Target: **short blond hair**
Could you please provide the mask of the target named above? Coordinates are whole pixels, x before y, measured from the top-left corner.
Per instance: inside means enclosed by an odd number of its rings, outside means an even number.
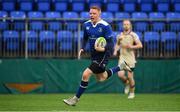
[[[100,12],[101,12],[101,8],[98,6],[91,6],[90,9],[95,9],[99,11]]]
[[[123,23],[126,21],[128,21],[132,27],[132,24],[130,20],[129,19],[125,19],[124,18]]]

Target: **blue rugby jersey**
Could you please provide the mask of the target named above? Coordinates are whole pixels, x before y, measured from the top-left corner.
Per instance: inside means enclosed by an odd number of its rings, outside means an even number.
[[[92,20],[89,20],[85,22],[83,27],[84,29],[83,44],[82,48],[84,49],[86,45],[87,42],[89,42],[90,47],[91,57],[92,61],[95,61],[101,64],[101,63],[103,64],[107,64],[108,60],[108,59],[112,53],[113,51],[113,34],[111,26],[105,21],[103,20],[101,20],[94,25],[91,21]],[[105,48],[105,52],[98,52],[94,49],[94,45],[96,40],[99,37],[104,37],[106,39],[107,43],[106,47]]]

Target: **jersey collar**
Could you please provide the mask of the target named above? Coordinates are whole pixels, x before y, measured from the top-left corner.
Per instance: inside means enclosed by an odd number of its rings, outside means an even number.
[[[102,19],[100,18],[98,22],[96,22],[96,24],[92,24],[94,23],[90,20],[93,27],[96,27],[97,25],[98,24],[101,23]]]
[[[127,35],[131,33],[133,31],[131,30],[127,32],[123,32],[124,35]]]

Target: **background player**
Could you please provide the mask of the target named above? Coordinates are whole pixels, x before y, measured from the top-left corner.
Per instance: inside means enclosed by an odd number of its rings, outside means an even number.
[[[122,70],[118,72],[118,75],[120,79],[124,82],[125,86],[125,93],[127,94],[129,93],[128,99],[133,99],[135,96],[135,92],[134,94],[135,89],[135,85],[134,74],[133,69],[134,71],[136,61],[134,51],[136,49],[142,48],[142,44],[140,40],[139,39],[138,35],[134,32],[132,30],[132,25],[130,21],[131,20],[124,20],[123,23],[123,30],[124,30],[121,34],[117,36],[117,42],[115,46],[114,53],[112,54],[117,55],[117,52],[120,48],[119,63],[119,64],[123,62],[124,61],[129,65],[132,71],[127,71],[127,76],[126,78],[125,71],[127,70]]]

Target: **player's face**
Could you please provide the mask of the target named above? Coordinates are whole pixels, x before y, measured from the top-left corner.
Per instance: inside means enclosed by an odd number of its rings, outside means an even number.
[[[96,9],[90,9],[90,13],[89,11],[91,21],[94,23],[98,22],[98,21],[100,17],[100,12]]]
[[[131,29],[131,25],[130,21],[124,21],[123,24],[123,28],[125,31],[129,31]]]

